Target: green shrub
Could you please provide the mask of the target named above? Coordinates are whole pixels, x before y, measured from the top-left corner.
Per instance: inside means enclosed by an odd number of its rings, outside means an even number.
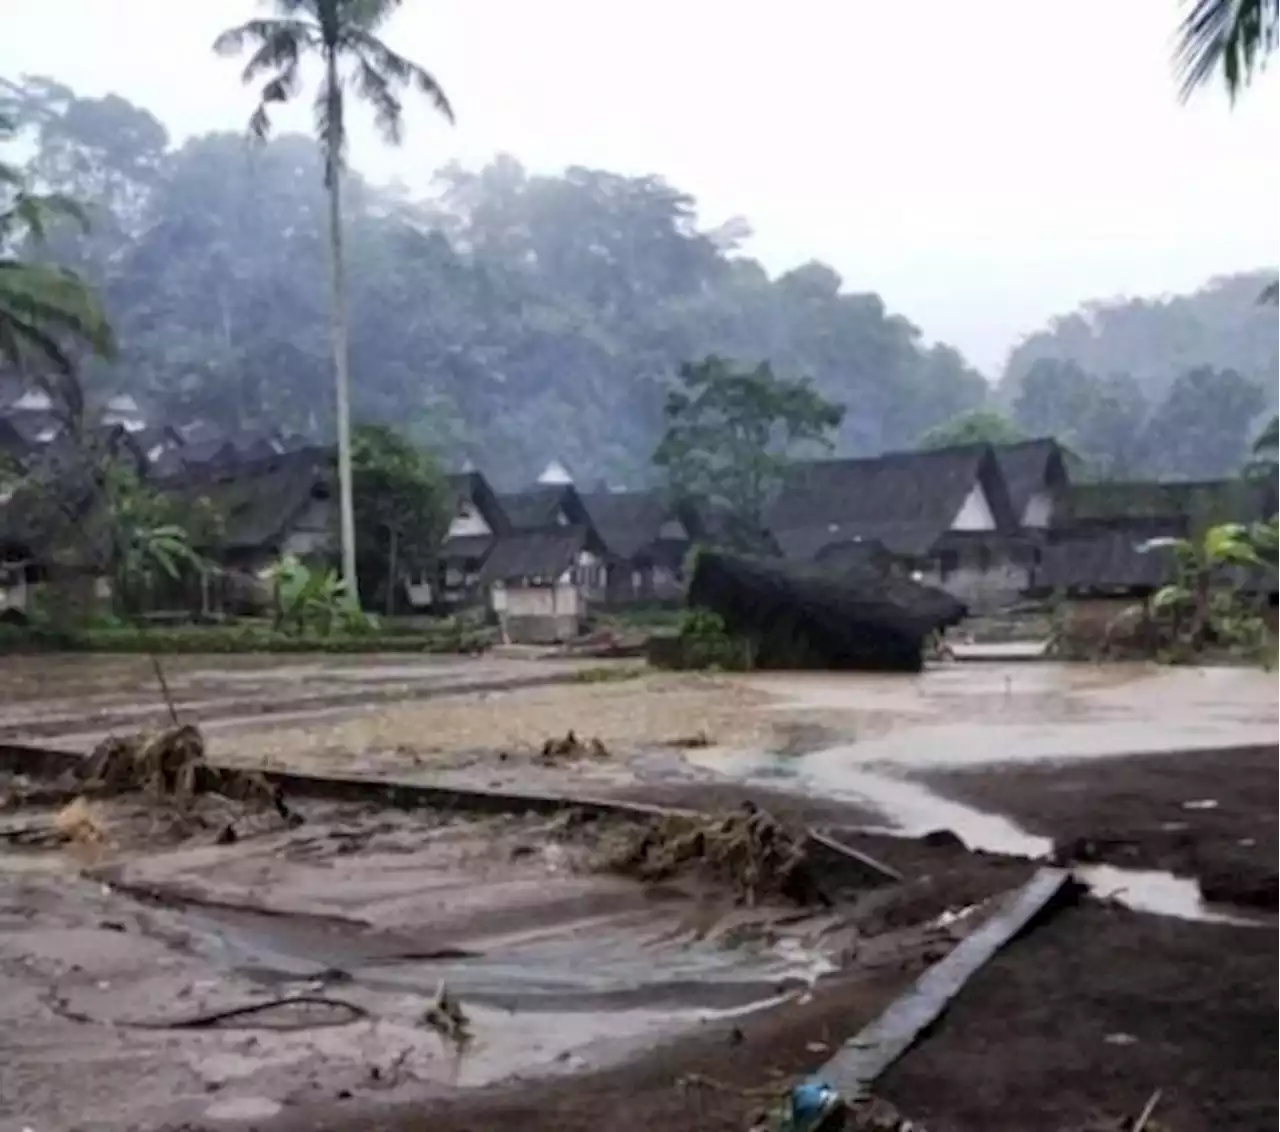
[[[0,652],[11,653],[54,651],[114,653],[159,653],[163,654],[318,653],[347,654],[387,652],[418,653],[453,653],[481,651],[491,641],[488,634],[447,626],[436,632],[383,632],[375,628],[356,633],[332,632],[325,634],[282,632],[262,625],[248,624],[241,625],[146,628],[134,626],[73,628],[0,626]]]
[[[654,666],[682,670],[697,670],[748,671],[754,669],[756,653],[755,642],[748,638],[729,634],[720,615],[704,609],[689,609],[682,615],[677,634],[673,637],[655,637],[651,643],[649,659]]]

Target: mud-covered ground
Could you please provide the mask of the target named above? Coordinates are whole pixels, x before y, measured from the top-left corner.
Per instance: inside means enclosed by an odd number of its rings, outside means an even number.
[[[1278,853],[1276,787],[1280,761],[1275,744],[1110,759],[1103,769],[1092,760],[931,774],[926,779],[933,789],[984,810],[1007,814],[1032,833],[1053,837],[1065,859],[1099,861],[1131,869],[1162,870],[1197,879],[1208,899],[1276,909]]]
[[[733,884],[693,868],[647,883],[609,866],[631,835],[625,825],[511,817],[472,820],[429,813],[400,814],[350,806],[301,806],[305,824],[287,829],[274,813],[242,813],[233,803],[204,798],[190,811],[137,796],[74,802],[62,810],[13,803],[0,814],[0,1127],[115,1129],[261,1126],[266,1117],[351,1109],[377,1117],[389,1105],[434,1103],[460,1086],[467,1092],[510,1079],[587,1074],[624,1063],[670,1038],[754,1025],[756,1015],[809,1018],[829,976],[872,1010],[983,917],[986,901],[1027,876],[1026,862],[971,856],[955,848],[861,839],[865,851],[897,848],[905,883],[876,890],[850,876],[820,870],[817,883],[834,904],[799,906],[762,895],[748,907]],[[424,1020],[442,982],[468,1015],[471,1039],[461,1054]]]

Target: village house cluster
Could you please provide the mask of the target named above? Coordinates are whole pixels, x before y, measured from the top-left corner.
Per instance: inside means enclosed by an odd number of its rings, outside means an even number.
[[[1049,438],[1001,446],[980,445],[795,463],[768,508],[755,551],[795,565],[839,572],[869,569],[897,571],[951,592],[975,611],[999,610],[1027,596],[1061,595],[1074,600],[1127,599],[1149,593],[1170,578],[1170,558],[1138,549],[1149,538],[1187,536],[1213,522],[1262,520],[1275,512],[1275,487],[1230,480],[1202,483],[1082,482],[1072,476],[1070,457]],[[679,601],[687,552],[695,545],[722,545],[727,517],[714,506],[676,505],[661,491],[584,490],[554,459],[536,482],[519,491],[499,492],[479,469],[448,475],[449,527],[431,568],[410,569],[400,581],[404,605],[416,611],[448,612],[477,606],[493,611],[511,640],[549,641],[573,638],[591,610]],[[102,426],[108,444],[129,455],[148,482],[192,507],[206,499],[219,516],[216,543],[196,547],[231,576],[257,576],[285,555],[322,556],[331,553],[336,494],[333,452],[275,432],[227,438],[208,428],[149,427],[128,398],[115,399]],[[20,479],[0,497],[0,606],[18,610],[43,576],[49,549],[40,543],[39,501],[23,500]],[[0,451],[26,462],[55,459],[63,439],[38,396],[26,394],[0,409]]]

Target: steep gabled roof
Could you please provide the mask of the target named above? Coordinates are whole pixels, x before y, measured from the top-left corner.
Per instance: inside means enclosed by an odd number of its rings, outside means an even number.
[[[275,549],[301,511],[314,500],[329,497],[335,473],[335,456],[329,448],[309,448],[280,453],[227,467],[200,466],[164,482],[163,488],[194,507],[206,498],[221,520],[222,528],[218,542],[222,548],[234,550]]]
[[[510,521],[500,498],[482,473],[474,469],[451,474],[446,477],[447,496],[452,509],[456,509],[461,502],[468,501],[474,505],[495,533],[501,533],[511,528]]]
[[[556,525],[557,512],[563,512],[570,522],[577,525],[585,525],[588,520],[577,493],[571,484],[540,485],[517,492],[499,496],[499,501],[513,530],[532,530]]]
[[[1061,447],[1052,437],[1033,439],[1018,443],[995,446],[994,451],[1004,479],[1012,511],[1020,522],[1030,499],[1039,491],[1063,485],[1070,479]]]
[[[619,559],[632,560],[658,541],[662,526],[669,520],[679,518],[663,491],[634,492],[605,492],[578,493],[581,503],[606,552]]]
[[[1172,580],[1175,564],[1171,551],[1159,548],[1143,551],[1137,549],[1151,537],[1176,536],[1176,528],[1167,526],[1162,530],[1147,523],[1086,531],[1050,544],[1043,549],[1041,561],[1034,574],[1032,589],[1037,592],[1061,591],[1071,593],[1118,591],[1144,592],[1154,590]]]
[[[997,530],[1010,533],[1018,526],[995,454],[989,445],[975,445],[920,452],[889,453],[878,457],[807,462],[792,466],[768,512],[768,526],[782,544],[792,532],[808,532],[802,539],[814,554],[828,543],[859,537],[878,541],[896,554],[918,555],[926,553],[948,529],[976,484],[981,484],[990,505]],[[823,541],[819,534],[824,528],[831,536]]]
[[[498,539],[480,571],[481,585],[525,579],[551,582],[576,563],[579,553],[592,544],[591,532],[584,526],[551,526],[542,528],[515,531]]]
[[[1123,527],[1141,523],[1169,526],[1175,533],[1187,534],[1217,523],[1261,521],[1276,512],[1276,495],[1274,485],[1231,478],[1227,480],[1175,482],[1104,482],[1071,484],[1065,491],[1053,525],[1059,528],[1118,525]]]

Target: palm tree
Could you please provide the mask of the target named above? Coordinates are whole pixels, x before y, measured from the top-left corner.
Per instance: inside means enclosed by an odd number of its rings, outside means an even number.
[[[1178,29],[1174,60],[1184,100],[1214,79],[1219,73],[1233,102],[1275,51],[1280,33],[1280,0],[1186,0],[1187,12]]]
[[[51,373],[68,378],[74,376],[75,364],[70,352],[71,345],[86,346],[99,356],[110,357],[116,349],[111,329],[91,288],[74,271],[22,259],[23,250],[44,242],[49,224],[58,219],[71,219],[85,227],[85,214],[74,201],[60,195],[32,193],[20,169],[0,162],[0,368],[9,368],[43,383]],[[12,129],[9,123],[0,119],[0,140],[9,135]]]
[[[389,144],[400,144],[403,125],[402,93],[411,89],[426,97],[438,112],[452,122],[454,113],[445,94],[430,72],[390,49],[375,33],[402,4],[402,0],[270,0],[276,17],[253,20],[224,32],[214,42],[214,51],[227,55],[252,50],[241,77],[246,84],[264,80],[248,127],[254,136],[264,140],[270,131],[270,109],[295,97],[302,87],[300,68],[306,57],[317,57],[323,66],[323,77],[315,101],[316,138],[324,161],[324,182],[329,198],[329,232],[331,260],[331,341],[336,385],[342,561],[346,592],[358,601],[351,457],[348,344],[341,216],[341,180],[346,146],[345,105],[348,89],[372,107],[379,130]]]

